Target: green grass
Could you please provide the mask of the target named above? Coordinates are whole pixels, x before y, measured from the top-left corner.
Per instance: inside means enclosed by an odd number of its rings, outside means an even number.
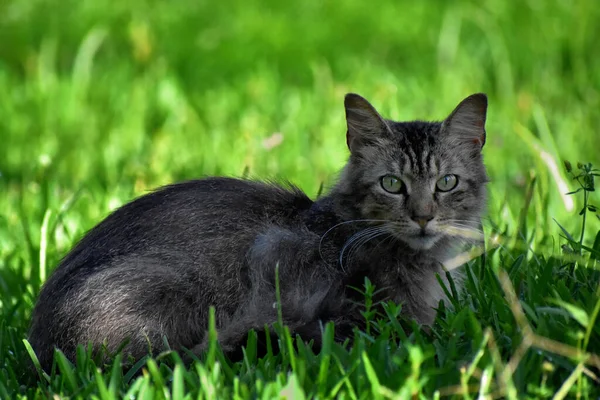
[[[598,398],[600,394],[600,333],[600,273],[592,249],[600,250],[600,222],[592,210],[587,213],[584,238],[580,242],[584,193],[564,195],[580,186],[564,169],[562,160],[586,162],[600,166],[600,49],[597,44],[600,9],[594,0],[463,1],[315,1],[299,2],[231,0],[222,3],[201,1],[107,1],[12,0],[0,5],[0,398],[215,398],[424,398]],[[443,309],[430,333],[405,320],[399,307],[389,303],[381,316],[369,307],[369,284],[365,289],[369,331],[356,333],[355,341],[344,344],[333,343],[333,326],[326,326],[323,350],[317,355],[279,327],[280,352],[257,359],[255,337],[250,336],[243,363],[229,363],[214,344],[203,360],[186,369],[172,353],[122,369],[118,360],[107,367],[95,363],[82,348],[75,366],[59,355],[53,373],[32,378],[24,375],[31,355],[23,341],[39,286],[75,242],[111,210],[154,187],[179,180],[214,174],[289,179],[312,196],[334,181],[347,156],[342,95],[351,90],[367,97],[385,116],[397,119],[442,119],[466,95],[483,90],[490,98],[485,159],[492,179],[486,229],[489,239],[487,257],[469,261],[466,296],[451,295],[455,310]],[[276,132],[284,137],[280,145],[270,148],[263,143]],[[600,206],[597,192],[585,192],[587,203]]]

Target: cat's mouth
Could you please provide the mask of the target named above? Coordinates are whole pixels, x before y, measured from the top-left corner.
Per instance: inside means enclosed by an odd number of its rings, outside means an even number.
[[[427,250],[433,247],[438,240],[440,239],[441,235],[437,233],[430,230],[420,230],[417,234],[411,235],[403,239],[410,247],[416,250]]]
[[[392,235],[402,242],[409,246],[411,248],[418,251],[429,250],[445,235],[443,231],[438,230],[437,227],[431,226],[427,226],[422,228],[411,227],[402,229],[397,229],[391,230]]]
[[[432,232],[426,229],[421,229],[418,235],[418,237],[425,238],[434,236],[436,235]]]

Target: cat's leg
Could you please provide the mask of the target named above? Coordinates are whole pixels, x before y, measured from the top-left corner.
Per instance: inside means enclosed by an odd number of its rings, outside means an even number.
[[[327,267],[319,255],[319,237],[311,232],[299,229],[294,230],[273,226],[258,236],[246,255],[251,284],[251,293],[229,320],[218,323],[218,340],[225,353],[236,354],[245,343],[248,333],[252,329],[262,333],[267,325],[272,334],[272,328],[278,319],[278,308],[276,292],[276,274],[279,278],[280,298],[283,323],[289,328],[292,334],[300,334],[306,341],[313,340],[319,346],[321,339],[321,323],[337,319],[344,307],[343,292],[339,284],[341,281],[334,271]],[[208,343],[207,334],[202,342],[193,348],[192,353],[199,354],[206,350]]]
[[[343,295],[335,288],[316,285],[306,291],[299,284],[297,290],[287,291],[281,295],[281,303],[277,303],[274,289],[255,293],[250,301],[246,302],[233,316],[217,326],[217,339],[223,352],[235,361],[242,358],[242,347],[246,345],[249,331],[253,330],[257,333],[259,357],[266,354],[266,340],[267,331],[271,338],[271,342],[276,352],[277,342],[275,325],[279,322],[277,307],[281,307],[281,320],[292,336],[298,335],[306,342],[313,341],[313,351],[317,351],[321,348],[322,331],[326,322],[333,322],[335,326],[336,340],[342,341],[351,335],[353,326],[350,314],[355,305],[344,299]],[[192,353],[198,356],[205,352],[209,345],[209,338],[207,333],[202,342],[191,349]]]
[[[217,339],[223,352],[235,361],[242,358],[242,347],[246,344],[249,332],[253,330],[257,333],[258,343],[258,353],[263,356],[266,352],[267,331],[270,336],[272,345],[277,348],[276,325],[278,321],[277,308],[274,293],[264,293],[261,299],[255,299],[243,305],[238,312],[217,326]],[[300,318],[282,310],[282,322],[289,330],[292,335],[299,334],[306,340],[314,340],[318,347],[321,337],[320,320],[316,318]],[[207,332],[201,343],[192,348],[191,352],[198,356],[206,351],[209,346],[209,336]]]

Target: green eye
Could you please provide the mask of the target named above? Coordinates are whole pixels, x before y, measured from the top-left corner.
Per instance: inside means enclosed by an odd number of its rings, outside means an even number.
[[[381,185],[383,189],[390,193],[399,193],[401,190],[403,186],[403,182],[398,178],[394,176],[390,175],[386,175],[381,178]]]
[[[458,178],[456,175],[448,174],[443,177],[437,181],[436,186],[437,190],[444,192],[450,191],[456,187],[458,183]]]

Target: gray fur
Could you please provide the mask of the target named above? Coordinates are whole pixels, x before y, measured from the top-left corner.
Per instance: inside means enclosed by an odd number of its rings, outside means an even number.
[[[321,324],[333,320],[336,324],[336,337],[342,341],[362,319],[357,304],[361,297],[351,286],[360,287],[367,276],[381,290],[379,300],[390,299],[403,304],[405,313],[428,325],[435,317],[435,308],[444,297],[434,273],[444,274],[440,264],[465,243],[477,241],[477,233],[485,203],[486,174],[480,150],[485,142],[486,97],[479,93],[464,100],[444,122],[397,122],[383,119],[367,101],[356,94],[346,96],[347,140],[351,155],[336,184],[328,194],[313,202],[296,187],[227,178],[210,178],[168,186],[123,206],[90,231],[62,261],[43,287],[34,311],[29,339],[44,368],[50,367],[55,346],[73,360],[77,344],[92,343],[96,350],[104,343],[111,351],[129,339],[125,352],[135,358],[162,350],[164,336],[173,349],[187,348],[199,353],[205,349],[208,309],[215,305],[219,339],[224,349],[232,354],[240,350],[249,329],[259,330],[276,322],[275,269],[278,264],[284,322],[296,333],[319,344]],[[381,176],[392,174],[404,182],[403,192],[392,194],[382,189]],[[450,192],[436,192],[436,181],[447,174],[458,175],[458,186]],[[427,217],[426,226],[416,223]]]

